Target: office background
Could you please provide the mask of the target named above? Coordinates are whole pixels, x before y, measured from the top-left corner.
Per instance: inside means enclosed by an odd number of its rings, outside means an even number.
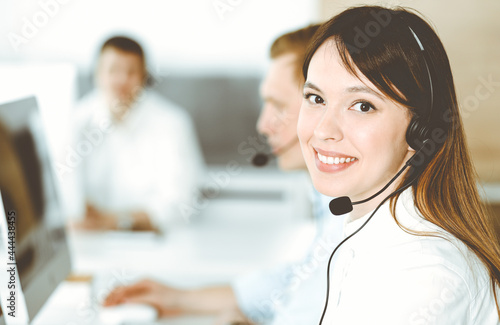
[[[53,75],[42,69],[45,76],[34,77],[56,86],[66,87],[65,103],[73,102],[92,87],[92,70],[99,45],[110,35],[123,34],[137,38],[144,46],[148,55],[150,72],[156,81],[154,87],[165,96],[186,107],[194,119],[207,163],[218,165],[234,159],[243,164],[248,164],[250,158],[238,152],[238,146],[256,135],[255,124],[259,111],[258,87],[268,61],[267,52],[272,41],[279,34],[314,22],[323,21],[345,8],[360,3],[353,0],[298,0],[293,2],[282,0],[220,0],[162,1],[149,0],[140,2],[112,0],[103,2],[72,0],[8,1],[2,0],[0,15],[0,62],[3,69],[23,66],[27,63],[35,67],[56,65],[61,73]],[[500,99],[500,23],[497,18],[500,2],[493,0],[464,1],[397,0],[391,1],[363,1],[368,4],[399,5],[415,8],[428,18],[436,28],[449,54],[470,147],[481,182],[486,184],[487,194],[499,215],[500,153],[500,110],[497,103]],[[54,126],[56,118],[65,118],[65,112],[58,114],[47,114]],[[29,84],[30,80],[21,80],[17,84]],[[51,130],[54,139],[58,139],[57,131]],[[2,84],[12,82],[0,77]],[[69,80],[55,80],[58,75]],[[31,73],[27,73],[25,79],[33,78]]]
[[[57,159],[64,159],[69,115],[74,102],[93,87],[93,70],[99,45],[111,35],[123,34],[133,37],[143,44],[148,56],[148,68],[155,82],[153,87],[163,95],[185,107],[193,117],[205,159],[212,171],[220,171],[228,161],[235,160],[245,168],[204,212],[211,217],[191,223],[185,230],[170,237],[165,249],[157,251],[157,240],[124,245],[128,239],[118,238],[123,249],[122,267],[130,269],[146,250],[150,263],[160,252],[168,262],[161,271],[171,279],[198,278],[197,268],[203,269],[207,281],[223,281],[242,271],[290,259],[280,243],[291,242],[297,244],[290,251],[300,252],[297,233],[284,227],[299,225],[309,207],[296,205],[303,202],[304,193],[291,190],[297,183],[295,178],[279,173],[274,165],[258,171],[249,167],[249,155],[238,152],[238,146],[256,136],[255,125],[261,104],[258,95],[259,85],[268,63],[268,51],[273,39],[285,32],[311,23],[323,21],[347,7],[361,3],[353,0],[188,0],[184,1],[76,0],[0,0],[0,101],[34,93],[38,96],[46,124],[46,130]],[[497,18],[500,8],[499,0],[408,0],[374,1],[366,0],[362,3],[413,7],[426,16],[436,28],[449,54],[473,159],[500,229],[500,113],[498,106],[500,98],[500,22]],[[73,262],[76,270],[96,274],[116,266],[117,261],[94,253],[103,247],[84,239],[72,244],[81,255]],[[49,320],[65,310],[52,307]],[[278,234],[284,237],[275,239],[271,250],[267,242]],[[106,246],[113,255],[119,245]],[[139,271],[153,268],[150,264],[144,263]],[[193,259],[197,264],[186,273],[185,265],[194,265]],[[59,297],[78,297],[73,292]],[[136,248],[133,258],[128,255]],[[235,210],[242,211],[234,218]]]

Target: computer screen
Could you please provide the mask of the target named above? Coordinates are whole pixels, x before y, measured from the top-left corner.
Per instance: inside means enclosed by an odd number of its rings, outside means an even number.
[[[15,256],[20,282],[29,317],[33,319],[50,295],[61,281],[65,279],[70,270],[70,257],[67,245],[64,223],[57,187],[42,121],[36,100],[33,96],[0,105],[0,192],[5,216],[15,215]]]

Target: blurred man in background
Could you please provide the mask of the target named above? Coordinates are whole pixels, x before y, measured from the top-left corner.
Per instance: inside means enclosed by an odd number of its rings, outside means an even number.
[[[75,224],[76,228],[92,230],[152,230],[165,231],[170,221],[182,217],[179,205],[191,202],[201,179],[204,164],[191,119],[183,109],[145,88],[149,77],[147,72],[145,55],[141,46],[130,38],[120,36],[109,39],[102,45],[96,70],[96,89],[82,99],[76,111],[76,136],[75,149],[83,158],[79,168],[81,186],[85,201],[85,210],[83,219]]]
[[[109,306],[124,303],[145,303],[154,306],[162,316],[205,313],[222,315],[220,323],[225,324],[238,321],[264,323],[277,325],[304,324],[311,324],[319,322],[326,293],[326,269],[329,256],[340,240],[343,226],[343,218],[332,218],[328,208],[329,198],[323,196],[311,189],[317,228],[317,234],[305,257],[299,262],[239,277],[230,285],[190,290],[176,289],[151,280],[145,280],[130,286],[120,287],[111,292],[104,304]],[[282,170],[306,169],[297,137],[296,128],[303,95],[302,90],[304,82],[301,69],[307,47],[319,25],[313,25],[281,36],[273,43],[270,53],[272,62],[261,88],[261,94],[264,104],[257,126],[260,133],[266,135]]]

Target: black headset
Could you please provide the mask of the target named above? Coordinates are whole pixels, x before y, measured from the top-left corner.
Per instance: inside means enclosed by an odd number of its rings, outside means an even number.
[[[434,95],[432,79],[428,63],[427,64],[426,54],[425,50],[420,40],[411,27],[408,26],[409,29],[416,41],[422,53],[423,62],[424,62],[428,76],[429,83],[430,99],[430,107],[428,117],[426,121],[423,121],[422,118],[417,115],[413,116],[411,120],[407,129],[406,136],[406,140],[409,145],[415,150],[421,149],[423,145],[430,140],[432,128],[431,127],[431,121],[434,103]]]

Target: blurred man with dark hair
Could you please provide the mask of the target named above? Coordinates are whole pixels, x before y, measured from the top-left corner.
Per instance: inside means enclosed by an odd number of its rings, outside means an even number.
[[[145,55],[141,46],[135,41],[129,38],[121,36],[116,36],[105,41],[100,50],[98,65],[96,71],[96,82],[105,97],[108,105],[113,108],[114,118],[121,118],[120,114],[125,114],[137,97],[148,79]]]
[[[141,46],[135,41],[127,37],[117,36],[106,41],[101,48],[95,74],[97,89],[89,94],[80,102],[76,113],[77,129],[78,134],[74,149],[82,157],[81,169],[81,181],[86,203],[85,217],[76,226],[80,228],[94,230],[152,230],[165,231],[169,223],[178,218],[182,218],[181,205],[190,203],[197,190],[204,164],[191,119],[185,110],[145,88],[148,78],[145,55]]]

